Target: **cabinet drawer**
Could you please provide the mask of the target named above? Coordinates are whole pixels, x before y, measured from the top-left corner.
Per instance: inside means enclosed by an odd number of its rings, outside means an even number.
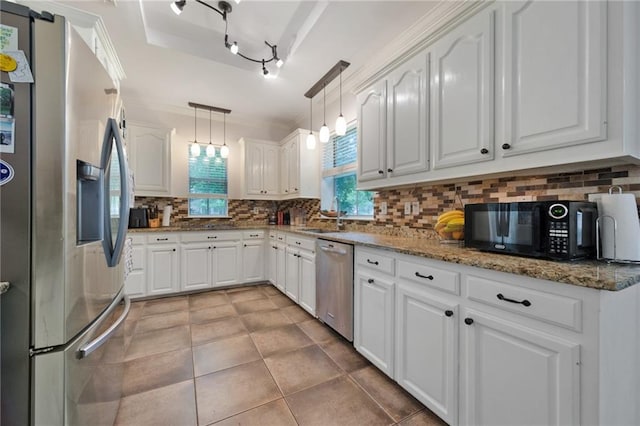
[[[265,234],[264,230],[253,230],[249,231],[244,231],[243,234],[243,238],[244,240],[257,239],[264,239],[264,234]]]
[[[577,331],[581,331],[582,325],[582,304],[581,300],[534,290],[474,276],[468,276],[466,280],[466,294],[469,299],[546,322],[564,327]]]
[[[381,254],[377,252],[364,250],[356,250],[356,263],[365,267],[380,271],[390,275],[395,275],[395,258]]]
[[[279,242],[285,243],[286,241],[286,234],[284,233],[279,233],[281,232],[277,233],[276,234],[276,240]]]
[[[152,244],[173,243],[177,243],[179,238],[179,233],[153,233],[147,235],[147,243]]]
[[[197,242],[226,241],[235,240],[240,240],[242,237],[242,233],[237,231],[231,231],[227,232],[193,232],[183,233],[180,240],[184,243]]]
[[[141,245],[146,243],[147,241],[147,235],[139,233],[128,233],[126,237],[131,238],[133,246],[134,245]]]
[[[453,294],[459,295],[459,281],[460,283],[459,273],[436,268],[428,265],[403,261],[398,261],[398,274],[400,278],[411,281],[437,289]]]
[[[286,239],[286,243],[290,246],[298,248],[301,248],[306,250],[315,251],[315,239],[310,239],[302,238],[296,235],[287,235]]]

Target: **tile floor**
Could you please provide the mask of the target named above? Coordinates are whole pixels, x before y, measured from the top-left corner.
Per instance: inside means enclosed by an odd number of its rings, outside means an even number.
[[[313,318],[269,284],[135,302],[125,326],[125,377],[123,387],[124,394],[116,421],[117,425],[350,425],[440,425],[444,423],[356,352],[351,345],[330,329]]]

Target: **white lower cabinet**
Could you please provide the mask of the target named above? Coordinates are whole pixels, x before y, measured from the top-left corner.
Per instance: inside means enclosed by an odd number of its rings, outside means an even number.
[[[223,286],[241,283],[241,241],[224,241],[215,243],[212,248],[212,261],[213,287]]]
[[[140,297],[146,295],[146,259],[145,240],[144,236],[136,235],[129,237],[132,238],[132,248],[131,257],[132,261],[131,270],[128,275],[125,282],[125,292],[131,297]]]
[[[167,244],[156,244],[148,245],[146,249],[148,267],[147,274],[147,295],[158,295],[176,292],[180,290],[178,272],[179,268],[178,245],[169,243]]]
[[[458,303],[441,297],[435,297],[421,285],[409,282],[399,281],[396,288],[396,357],[395,380],[435,413],[449,424],[457,424],[458,396]]]
[[[242,282],[255,282],[265,280],[264,271],[265,256],[264,249],[264,240],[251,240],[243,242],[242,259]]]
[[[316,310],[316,269],[315,254],[306,250],[300,250],[299,257],[298,256],[300,270],[299,277],[299,305],[311,314],[315,316]]]
[[[293,248],[287,247],[285,253],[286,251],[285,280],[285,292],[287,296],[297,303],[298,302],[299,294],[300,268],[298,258],[298,250]]]
[[[516,323],[471,309],[464,309],[462,326],[461,393],[462,424],[475,425],[580,425],[580,345],[540,331],[523,327]]]
[[[211,263],[212,243],[196,243],[194,244],[184,244],[181,249],[181,290],[194,290],[208,288],[211,286]]]
[[[380,278],[380,276],[363,269],[358,269],[355,282],[354,297],[354,347],[382,371],[393,378],[394,372],[393,358],[394,354],[394,282],[387,278]]]
[[[265,266],[266,272],[266,279],[275,286],[277,287],[276,283],[277,281],[277,260],[278,248],[275,241],[269,240],[266,249],[266,262]]]
[[[276,278],[275,285],[281,292],[286,293],[286,260],[287,256],[286,249],[286,244],[279,242],[276,245],[277,249],[276,258]]]

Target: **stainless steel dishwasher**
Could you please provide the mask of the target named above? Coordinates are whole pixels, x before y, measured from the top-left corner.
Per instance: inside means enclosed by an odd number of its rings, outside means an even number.
[[[326,240],[318,239],[316,243],[316,312],[320,320],[334,329],[348,340],[353,342],[353,246]]]

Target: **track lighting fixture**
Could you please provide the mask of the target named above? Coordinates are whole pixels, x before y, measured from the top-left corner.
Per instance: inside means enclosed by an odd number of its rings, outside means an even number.
[[[228,15],[231,13],[232,9],[231,5],[226,1],[222,0],[218,2],[218,8],[215,7],[201,0],[192,0],[197,3],[210,9],[220,14],[225,24],[224,46],[233,54],[241,57],[246,60],[260,64],[262,64],[262,73],[265,77],[270,74],[265,65],[273,61],[278,68],[283,67],[284,61],[278,56],[277,45],[272,45],[265,40],[265,44],[271,49],[271,57],[268,59],[264,58],[260,59],[255,59],[247,56],[241,53],[237,42],[235,40],[233,43],[229,42],[228,30]],[[174,1],[170,6],[174,13],[177,15],[181,14],[186,4],[186,0],[182,0],[178,1]],[[235,0],[236,3],[240,3],[240,0]]]
[[[226,115],[232,112],[231,110],[213,106],[200,104],[189,101],[188,105],[194,108],[194,140],[190,147],[190,152],[192,156],[197,157],[201,155],[201,148],[197,140],[197,118],[196,114],[198,109],[204,109],[209,111],[209,120],[210,124],[209,131],[209,143],[206,147],[206,153],[207,157],[215,157],[217,162],[220,158],[225,159],[229,157],[229,148],[226,144]],[[223,114],[224,124],[224,129],[223,144],[220,148],[220,157],[216,156],[217,152],[216,145],[212,143],[212,126],[211,113],[213,112],[218,112]]]
[[[326,124],[326,84],[323,88],[323,124],[321,128],[320,129],[319,135],[319,139],[321,143],[326,143],[329,141],[330,137],[330,132],[328,127]]]
[[[190,152],[193,157],[197,157],[200,156],[201,150],[197,140],[197,107],[194,107],[194,140],[190,147]]]

